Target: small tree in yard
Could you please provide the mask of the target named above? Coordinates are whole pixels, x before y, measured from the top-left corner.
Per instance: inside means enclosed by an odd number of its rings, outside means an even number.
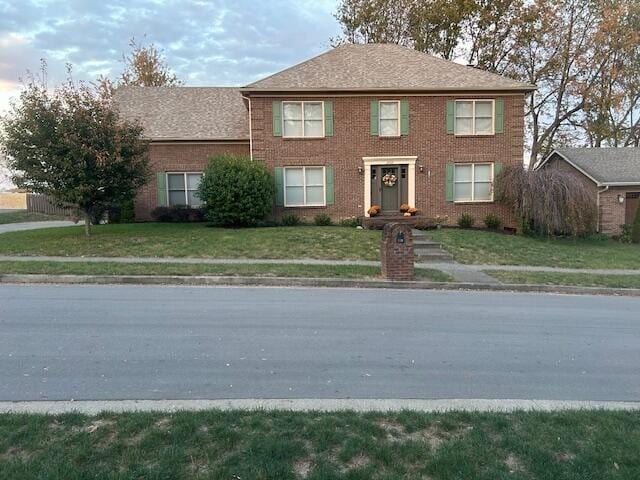
[[[569,173],[549,168],[534,170],[526,170],[520,167],[510,167],[505,169],[496,177],[496,199],[510,206],[521,221],[523,228],[545,235],[566,235],[575,237],[587,235],[595,231],[597,212],[595,198],[578,178]]]
[[[228,154],[223,154],[211,158],[210,162],[206,169],[198,191],[199,198],[205,202],[207,219],[217,225],[233,227],[253,226],[268,216],[272,211],[275,193],[275,185],[273,177],[262,163],[253,162],[249,158],[236,156]]]
[[[110,102],[87,85],[74,83],[71,79],[52,92],[48,91],[44,81],[32,78],[21,94],[18,102],[12,105],[12,111],[3,121],[4,132],[1,140],[9,160],[9,166],[15,174],[13,179],[17,186],[38,193],[49,195],[57,205],[71,204],[77,206],[84,215],[86,236],[90,236],[90,227],[92,219],[98,218],[110,207],[133,198],[135,191],[147,181],[148,173],[147,142],[141,140],[142,126],[120,121],[117,111],[113,109]],[[46,72],[43,65],[43,79]]]
[[[632,225],[631,239],[632,243],[640,243],[640,205],[636,210],[634,218],[634,221]]]

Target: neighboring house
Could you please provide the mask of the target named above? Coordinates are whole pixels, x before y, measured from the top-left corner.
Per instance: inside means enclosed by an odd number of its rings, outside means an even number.
[[[143,189],[136,201],[137,218],[146,220],[157,205],[199,204],[194,193],[209,156],[222,152],[243,153],[268,166],[277,180],[276,216],[291,212],[307,219],[324,212],[335,219],[366,216],[370,205],[380,205],[384,214],[398,216],[401,203],[417,207],[421,216],[447,215],[453,224],[462,213],[471,213],[480,224],[486,214],[495,213],[509,226],[516,226],[510,210],[493,202],[493,179],[502,166],[523,164],[524,100],[536,87],[392,44],[345,45],[241,88],[144,87],[119,89],[117,97],[124,118],[140,119],[151,142],[151,163],[157,180]]]
[[[597,204],[599,213],[598,226],[598,232],[615,235],[621,233],[621,224],[631,224],[639,204],[640,192],[640,148],[623,147],[625,148],[557,148],[535,168],[555,168],[572,173],[582,181],[592,193]]]

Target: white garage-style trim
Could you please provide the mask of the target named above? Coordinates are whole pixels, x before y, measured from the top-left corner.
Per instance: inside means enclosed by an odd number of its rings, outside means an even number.
[[[417,156],[386,156],[384,157],[363,157],[364,169],[364,216],[369,217],[368,211],[371,206],[371,168],[374,164],[383,166],[390,165],[408,165],[407,197],[409,205],[415,207],[415,180]]]

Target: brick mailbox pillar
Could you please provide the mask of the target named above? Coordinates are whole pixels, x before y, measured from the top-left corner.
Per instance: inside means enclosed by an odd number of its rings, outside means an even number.
[[[381,247],[381,256],[382,276],[387,279],[398,281],[409,281],[414,279],[414,250],[411,226],[399,223],[389,223],[384,226]]]

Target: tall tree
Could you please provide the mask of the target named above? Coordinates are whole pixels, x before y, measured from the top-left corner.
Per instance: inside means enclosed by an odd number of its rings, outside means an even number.
[[[10,169],[16,173],[13,179],[16,185],[37,193],[49,195],[58,205],[69,204],[76,205],[84,214],[86,236],[90,235],[91,220],[98,217],[110,207],[132,198],[136,190],[146,182],[148,175],[147,142],[141,140],[142,129],[140,125],[122,121],[108,98],[97,94],[94,88],[69,80],[53,91],[47,89],[46,83],[32,77],[2,123],[3,131],[0,141],[8,155]]]

